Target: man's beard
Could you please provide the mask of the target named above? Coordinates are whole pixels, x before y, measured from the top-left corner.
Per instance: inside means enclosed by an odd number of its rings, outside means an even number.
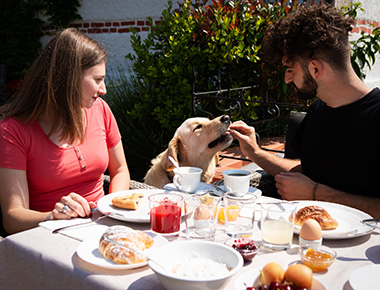
[[[305,74],[304,75],[304,79],[301,88],[297,88],[292,82],[292,88],[296,91],[298,97],[303,100],[309,100],[315,98],[317,95],[317,91],[318,85],[309,72],[310,71],[304,70]]]

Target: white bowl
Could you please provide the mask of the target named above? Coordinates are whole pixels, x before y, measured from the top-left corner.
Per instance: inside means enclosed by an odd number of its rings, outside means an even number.
[[[149,256],[152,260],[159,261],[161,265],[157,265],[154,261],[149,260],[148,263],[149,267],[153,270],[164,287],[169,290],[180,290],[195,289],[199,290],[216,289],[220,289],[228,280],[231,277],[239,271],[243,265],[243,259],[239,253],[232,248],[220,243],[205,241],[190,240],[188,241],[183,241],[173,242],[163,246]],[[213,278],[208,277],[204,278],[196,278],[182,277],[177,274],[173,273],[173,268],[185,259],[193,258],[196,255],[201,258],[211,259],[216,262],[225,264],[230,269],[227,274]]]

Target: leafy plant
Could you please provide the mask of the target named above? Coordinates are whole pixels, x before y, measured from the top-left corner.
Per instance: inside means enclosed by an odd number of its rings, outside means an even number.
[[[128,54],[128,58],[134,61],[133,68],[136,78],[134,85],[140,89],[141,95],[141,100],[135,104],[130,112],[133,117],[154,120],[157,130],[166,130],[172,134],[177,126],[186,118],[191,116],[193,82],[198,90],[203,91],[213,89],[218,85],[218,75],[221,75],[222,83],[232,87],[254,85],[259,85],[257,90],[250,98],[260,100],[267,90],[268,80],[274,77],[263,73],[260,55],[260,49],[264,31],[268,23],[285,16],[293,8],[285,5],[286,1],[279,3],[268,4],[262,1],[234,1],[212,0],[210,5],[208,1],[194,1],[186,0],[178,6],[173,12],[171,0],[163,12],[161,21],[153,27],[146,39],[142,40],[140,35],[136,32],[131,36],[132,44],[135,54]],[[272,99],[277,99],[278,83],[272,83],[270,89]],[[257,118],[257,111],[251,109],[249,115],[253,119]],[[251,106],[248,102],[242,106]],[[236,113],[235,118],[242,117]]]
[[[363,32],[359,33],[362,35],[356,40],[351,42],[352,47],[351,52],[351,63],[357,75],[362,79],[363,79],[367,76],[363,73],[365,68],[371,69],[374,64],[376,60],[376,56],[380,50],[380,27],[378,27],[373,29],[372,34],[368,34]],[[352,3],[348,6],[342,6],[340,9],[343,15],[348,15],[354,18],[358,17],[357,16],[358,10],[365,12],[365,8],[364,10],[361,3]]]
[[[7,65],[7,80],[21,79],[25,71],[31,64],[36,57],[41,47],[40,39],[42,35],[42,29],[45,25],[51,28],[59,28],[68,26],[73,20],[80,19],[80,15],[77,13],[77,9],[80,5],[79,0],[2,0],[0,12],[0,64]],[[40,16],[46,16],[48,20],[45,23]]]
[[[114,115],[117,121],[120,132],[123,137],[123,145],[132,180],[142,180],[150,165],[150,160],[159,152],[163,151],[168,142],[163,136],[164,134],[160,131],[155,131],[152,125],[152,120],[146,120],[136,117],[132,118],[130,111],[133,109],[134,105],[140,101],[140,92],[133,84],[133,75],[128,68],[122,70],[119,68],[111,72],[107,78],[107,94],[105,99],[111,108]]]

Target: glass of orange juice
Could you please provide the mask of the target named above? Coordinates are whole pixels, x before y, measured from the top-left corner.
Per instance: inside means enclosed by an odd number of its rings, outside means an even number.
[[[296,205],[290,202],[284,202],[270,203],[265,203],[261,204],[261,222],[262,244],[266,247],[272,250],[285,250],[290,248],[292,244],[294,227],[294,217],[296,209]]]
[[[252,235],[254,225],[255,209],[258,196],[255,194],[250,192],[237,195],[231,192],[228,192],[224,195],[223,202],[224,209],[223,214],[224,214],[222,218],[224,219],[226,234],[234,238],[238,238],[249,237]]]

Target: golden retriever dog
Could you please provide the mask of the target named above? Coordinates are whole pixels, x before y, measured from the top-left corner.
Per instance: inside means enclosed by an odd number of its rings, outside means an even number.
[[[228,147],[231,143],[233,139],[229,131],[229,127],[231,123],[229,116],[223,115],[212,120],[200,117],[190,118],[183,122],[176,131],[166,150],[158,155],[156,158],[151,161],[152,165],[144,179],[145,183],[160,188],[167,184],[172,182],[174,176],[173,169],[175,168],[173,164],[167,157],[172,156],[180,166],[188,166],[197,167],[203,169],[201,181],[206,183],[210,183],[214,175],[216,166],[218,162],[218,152]]]

